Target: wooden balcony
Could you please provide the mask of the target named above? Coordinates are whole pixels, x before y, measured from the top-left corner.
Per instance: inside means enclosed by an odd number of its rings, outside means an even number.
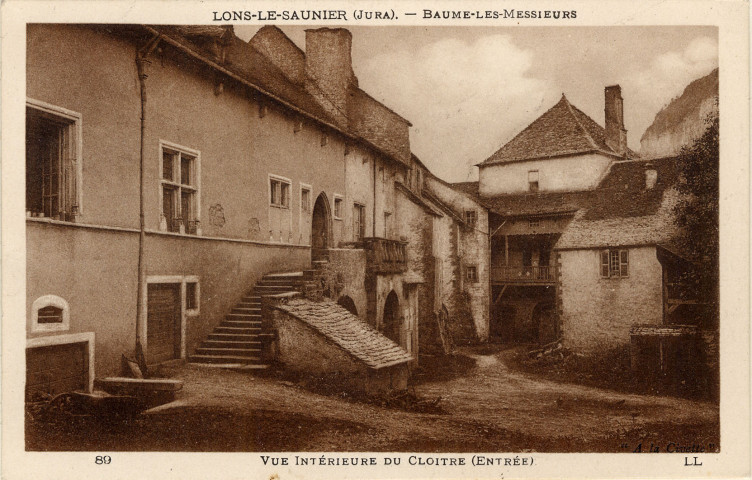
[[[504,266],[500,267],[491,267],[491,278],[493,283],[508,283],[531,284],[551,284],[555,283],[557,274],[556,267],[552,266]]]
[[[372,272],[379,274],[402,273],[407,270],[407,265],[406,242],[374,237],[367,237],[362,240],[362,245],[366,252],[367,268]]]

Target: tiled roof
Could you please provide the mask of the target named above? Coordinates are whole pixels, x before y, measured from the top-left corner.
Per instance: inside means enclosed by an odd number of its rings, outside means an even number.
[[[331,301],[316,302],[300,298],[296,298],[276,307],[301,320],[322,334],[335,344],[372,369],[379,369],[411,361],[413,357],[398,345],[364,322],[341,306]]]
[[[303,81],[304,53],[276,27],[264,27],[259,32],[261,40],[246,42],[234,35],[231,30],[224,27],[164,26],[150,27],[199,55],[216,63],[264,92],[269,93],[311,117],[344,133],[351,138],[356,138],[402,164],[408,164],[410,156],[409,135],[409,122],[359,88],[353,88],[347,113],[349,125],[328,113],[306,89]],[[224,60],[220,58],[215,48],[207,39],[222,41],[226,50]],[[278,51],[269,50],[281,42],[286,42]]]
[[[604,129],[584,113],[575,107],[573,107],[563,94],[559,102],[538,118],[511,140],[479,165],[484,166],[533,159],[539,159],[596,152],[619,157],[606,143]],[[634,151],[628,150],[628,157],[633,158],[638,156]]]
[[[672,188],[678,177],[678,170],[675,157],[647,161],[630,161],[614,164],[609,173],[596,190],[591,191],[589,196],[584,197],[579,210],[562,234],[556,245],[556,249],[564,249],[668,243],[678,235],[678,228],[675,223],[673,209],[679,194]],[[658,179],[654,187],[649,189],[645,188],[645,170],[649,165],[658,172]]]
[[[669,157],[659,159],[618,161],[613,163],[601,183],[593,190],[562,192],[543,192],[487,196],[480,196],[478,192],[478,182],[464,182],[452,184],[454,188],[468,194],[473,195],[493,212],[503,216],[558,215],[584,210],[582,214],[584,220],[636,217],[655,214],[660,208],[664,192],[677,182],[678,175],[678,166],[675,158]],[[645,171],[649,163],[658,172],[657,184],[651,189],[645,189]]]

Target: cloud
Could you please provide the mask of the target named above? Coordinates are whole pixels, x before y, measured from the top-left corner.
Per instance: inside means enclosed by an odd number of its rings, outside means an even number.
[[[452,38],[439,40],[414,51],[400,50],[374,56],[361,65],[356,72],[362,88],[412,122],[411,145],[414,152],[439,176],[450,181],[466,180],[469,174],[477,171],[472,165],[483,160],[520,130],[519,118],[534,119],[556,101],[556,93],[548,82],[528,76],[528,72],[534,61],[532,52],[517,47],[508,35],[488,35],[469,42]]]
[[[623,85],[626,98],[634,98],[635,104],[632,108],[642,113],[635,118],[631,128],[635,133],[633,139],[638,139],[652,122],[657,113],[674,98],[680,95],[688,84],[705,75],[718,66],[718,46],[717,39],[705,36],[693,39],[683,50],[667,52],[657,56],[643,69],[629,75]]]

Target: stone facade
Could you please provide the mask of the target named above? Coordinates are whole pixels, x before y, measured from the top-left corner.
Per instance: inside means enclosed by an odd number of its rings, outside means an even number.
[[[600,250],[573,250],[560,252],[561,277],[559,291],[561,310],[561,330],[565,344],[576,350],[591,352],[628,344],[630,328],[635,324],[660,324],[662,320],[662,268],[657,258],[655,246],[629,247],[629,277],[602,278],[600,271]]]

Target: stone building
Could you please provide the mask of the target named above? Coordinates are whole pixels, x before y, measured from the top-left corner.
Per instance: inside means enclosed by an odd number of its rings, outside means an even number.
[[[33,24],[27,28],[27,222],[27,390],[54,392],[91,387],[94,376],[118,374],[122,355],[142,351],[148,365],[177,361],[262,364],[277,325],[261,315],[262,298],[295,290],[334,301],[404,351],[414,362],[418,354],[420,325],[433,324],[462,307],[469,312],[459,329],[468,342],[486,338],[488,259],[486,211],[470,195],[453,193],[410,154],[409,122],[360,89],[350,61],[350,32],[326,27],[307,31],[305,53],[275,27],[263,27],[249,43],[238,38],[230,27],[117,25],[113,26]],[[446,299],[464,288],[468,299],[463,305]]]
[[[630,343],[630,327],[636,324],[663,324],[668,299],[665,252],[677,233],[671,210],[677,197],[673,188],[678,176],[675,158],[643,160],[627,147],[621,91],[618,85],[605,88],[605,129],[562,97],[559,102],[532,123],[479,166],[479,182],[456,184],[456,188],[471,194],[489,209],[491,268],[491,306],[490,337],[495,340],[545,344],[561,339],[567,347],[581,351],[595,351]]]

